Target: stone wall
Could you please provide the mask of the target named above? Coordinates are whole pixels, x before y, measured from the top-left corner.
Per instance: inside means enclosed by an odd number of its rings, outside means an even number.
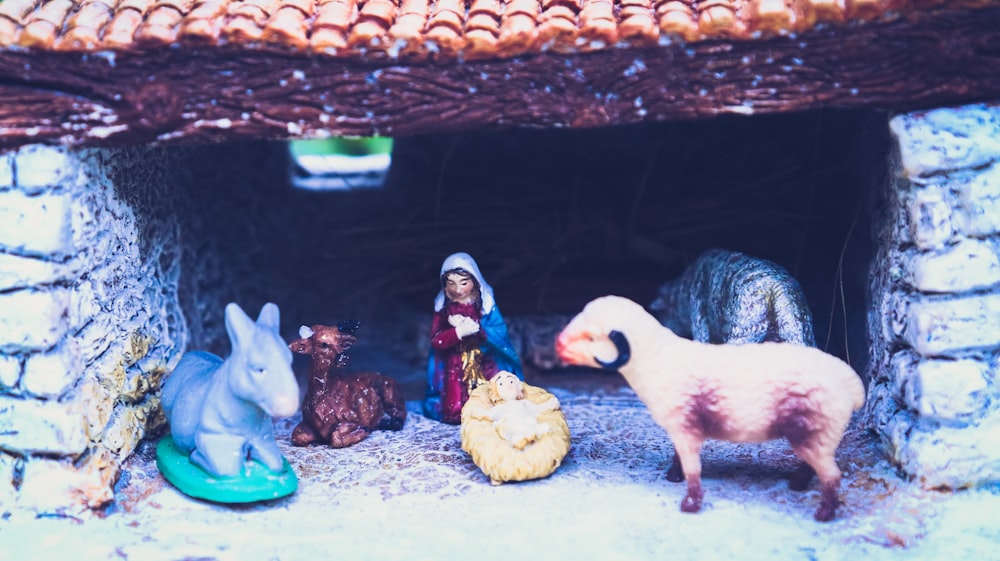
[[[0,514],[19,508],[35,511],[62,511],[99,506],[110,500],[120,464],[149,430],[163,423],[157,398],[152,391],[185,344],[184,325],[178,304],[179,234],[169,188],[171,167],[165,152],[156,149],[80,150],[31,145],[0,154]]]
[[[871,331],[873,336],[872,375],[867,418],[880,431],[895,462],[925,486],[955,488],[1000,480],[1000,388],[997,378],[1000,367],[1000,105],[978,105],[899,115],[889,125],[898,145],[892,166],[892,175],[875,214],[882,222],[876,234],[880,251],[873,269]]]

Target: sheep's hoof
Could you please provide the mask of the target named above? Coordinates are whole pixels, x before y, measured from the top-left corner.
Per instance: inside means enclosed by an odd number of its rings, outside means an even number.
[[[832,506],[822,504],[817,510],[814,515],[815,520],[821,522],[826,522],[831,520],[834,518],[836,510],[836,505]]]
[[[689,513],[695,513],[699,511],[701,507],[701,498],[696,498],[688,495],[681,501],[681,511]]]
[[[839,504],[839,499],[836,487],[829,485],[824,485],[822,492],[820,504],[814,516],[815,520],[822,522],[829,521],[833,519],[837,508]]]

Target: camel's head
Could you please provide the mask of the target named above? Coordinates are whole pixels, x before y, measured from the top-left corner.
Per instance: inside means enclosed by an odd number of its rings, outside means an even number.
[[[357,328],[359,323],[355,321],[346,321],[334,326],[315,325],[311,327],[301,326],[299,332],[300,338],[290,343],[289,347],[293,352],[312,356],[314,360],[324,360],[339,367],[346,366],[348,359],[346,352],[356,343],[356,337],[352,334]]]
[[[556,350],[562,361],[569,364],[616,370],[627,364],[631,357],[631,347],[629,339],[626,334],[637,325],[645,325],[651,320],[658,327],[654,319],[638,304],[626,298],[615,296],[605,296],[592,301],[565,327],[556,339]]]

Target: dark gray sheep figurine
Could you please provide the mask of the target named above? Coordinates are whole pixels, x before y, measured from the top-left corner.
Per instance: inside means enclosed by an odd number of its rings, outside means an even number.
[[[815,339],[810,309],[799,284],[786,269],[770,261],[727,250],[711,249],[701,254],[678,278],[664,284],[649,309],[658,320],[676,334],[699,342],[736,344],[771,342],[786,342],[815,347]]]

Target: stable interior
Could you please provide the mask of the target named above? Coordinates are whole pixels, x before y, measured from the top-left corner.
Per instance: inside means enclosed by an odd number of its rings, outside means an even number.
[[[278,261],[286,276],[270,276],[275,287],[296,286],[297,298],[315,302],[300,320],[304,323],[332,323],[350,317],[363,321],[353,364],[359,367],[385,360],[405,383],[408,400],[422,397],[422,378],[409,379],[422,365],[427,325],[442,259],[453,251],[467,251],[476,258],[506,318],[573,315],[591,298],[616,293],[648,305],[660,284],[677,275],[705,249],[720,247],[767,259],[786,267],[800,282],[811,307],[818,346],[849,361],[862,376],[867,360],[865,296],[871,250],[869,218],[871,185],[886,173],[888,141],[884,117],[871,111],[828,110],[754,118],[724,117],[701,121],[581,130],[516,130],[397,138],[388,176],[382,188],[324,192],[283,190],[297,216],[276,226],[300,241],[294,252],[280,247],[257,262]],[[541,385],[563,378],[558,372],[536,372],[528,365],[528,375]],[[413,327],[401,327],[414,317]]]

